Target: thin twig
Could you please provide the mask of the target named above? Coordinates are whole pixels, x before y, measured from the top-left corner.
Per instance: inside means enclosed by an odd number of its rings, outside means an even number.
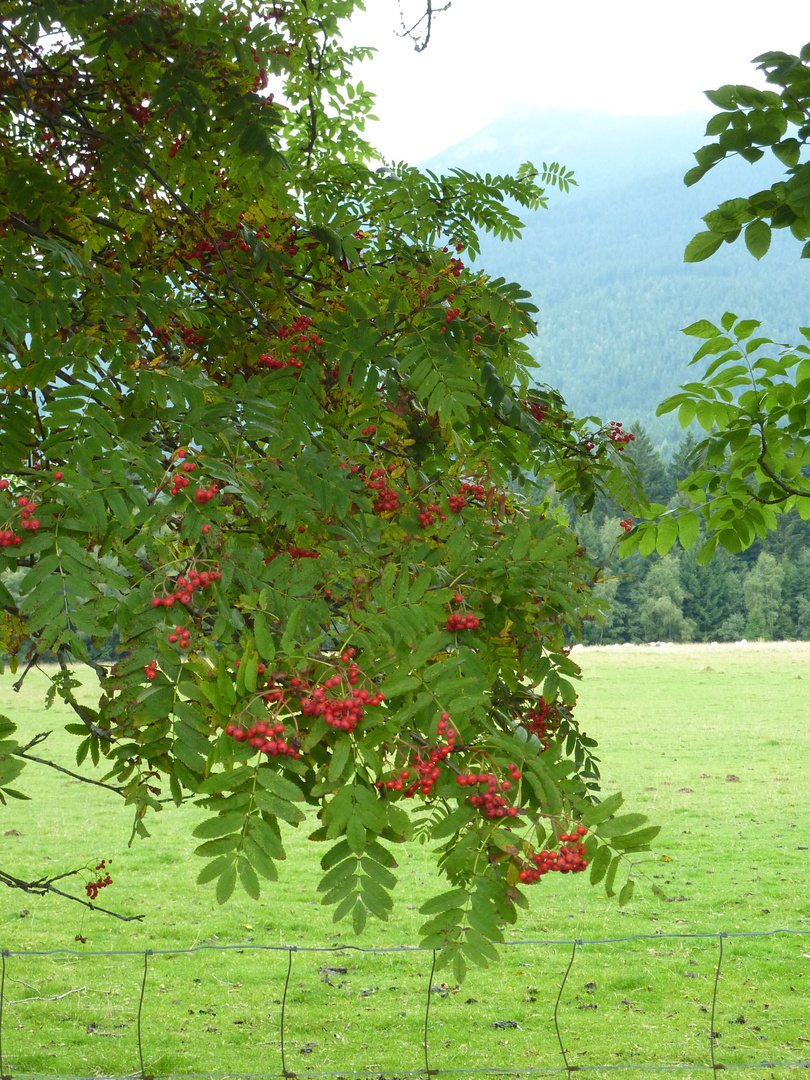
[[[53,1001],[60,1000],[72,994],[85,991],[88,988],[82,987],[69,990],[59,995],[38,995],[24,999],[9,1000],[9,1004],[18,1004],[36,1001]]]

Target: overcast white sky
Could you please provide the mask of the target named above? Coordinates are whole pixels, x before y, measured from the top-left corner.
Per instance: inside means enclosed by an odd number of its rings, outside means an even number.
[[[366,0],[367,13],[356,15],[345,36],[348,43],[374,45],[380,52],[359,71],[367,87],[377,94],[380,123],[370,131],[371,141],[389,157],[415,162],[465,138],[516,106],[591,108],[615,113],[659,115],[713,109],[701,92],[729,82],[756,83],[760,77],[749,60],[774,48],[795,54],[810,37],[810,6],[806,0],[784,0],[764,6],[760,0],[611,0],[452,0],[452,9],[435,17],[431,42],[426,52],[416,55],[410,42],[396,38],[399,21],[398,0]],[[407,12],[424,11],[424,0],[404,0]]]

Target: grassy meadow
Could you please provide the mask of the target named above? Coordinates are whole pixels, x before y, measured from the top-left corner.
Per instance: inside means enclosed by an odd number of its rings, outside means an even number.
[[[359,953],[349,948],[415,946],[421,903],[440,888],[424,847],[399,850],[398,909],[388,924],[371,923],[359,940],[319,905],[312,846],[291,830],[283,877],[255,903],[242,894],[220,909],[209,886],[197,887],[192,828],[202,813],[192,806],[169,807],[147,822],[153,836],[127,848],[131,821],[118,796],[32,764],[19,782],[33,801],[0,807],[0,868],[22,877],[112,859],[113,884],[97,902],[144,920],[125,923],[53,898],[42,899],[6,889],[0,896],[0,949],[7,950],[2,1019],[2,1072],[15,1076],[140,1076],[136,1020],[146,964],[141,1026],[145,1073],[244,1075],[281,1072],[281,1010],[290,954],[258,947],[297,946],[290,965],[283,1033],[287,1071],[301,1076],[398,1077],[424,1069],[423,1026],[430,985],[429,1066],[463,1077],[474,1069],[509,1072],[562,1067],[553,1007],[574,952],[556,1017],[569,1064],[598,1077],[664,1076],[692,1080],[711,1064],[709,1032],[721,933],[803,931],[724,939],[713,1028],[715,1060],[745,1076],[786,1078],[810,1060],[810,759],[810,643],[594,648],[575,652],[584,674],[578,708],[582,728],[600,742],[604,794],[622,789],[628,809],[642,811],[663,828],[654,852],[637,857],[635,898],[625,911],[588,884],[587,875],[550,875],[531,887],[532,910],[508,944],[500,964],[471,974],[460,988],[440,969],[430,979],[432,955],[420,952]],[[37,752],[72,768],[72,740],[60,728],[73,719],[62,705],[42,709],[44,675],[32,670],[18,695],[9,672],[0,681],[0,709],[19,725],[22,742],[47,729],[55,733]],[[754,1068],[761,1062],[791,1062],[794,1067]],[[83,894],[82,880],[69,879],[65,889]]]

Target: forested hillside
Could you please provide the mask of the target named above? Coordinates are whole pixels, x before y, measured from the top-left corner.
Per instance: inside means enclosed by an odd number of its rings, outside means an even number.
[[[700,318],[718,319],[727,310],[762,321],[765,334],[792,343],[798,326],[810,323],[808,267],[791,237],[777,234],[767,259],[759,265],[740,244],[725,247],[706,263],[684,264],[683,248],[702,227],[701,217],[721,201],[772,183],[782,172],[778,163],[761,162],[755,171],[742,160],[722,163],[693,188],[685,187],[682,176],[693,165],[710,113],[665,117],[617,117],[593,111],[514,112],[429,162],[428,167],[508,172],[524,161],[558,161],[574,171],[578,185],[568,194],[550,193],[548,209],[528,217],[523,242],[505,243],[485,238],[480,263],[531,290],[539,309],[539,334],[532,351],[543,366],[538,379],[560,388],[573,411],[624,421],[637,437],[626,453],[640,466],[650,498],[665,505],[674,497],[690,446],[673,415],[655,418],[657,404],[698,373],[687,367],[695,346],[679,330]],[[621,561],[615,551],[624,509],[601,498],[592,514],[577,523],[579,537],[596,565],[605,566],[597,590],[611,605],[606,620],[586,627],[586,642],[725,640],[748,638],[810,638],[810,524],[794,516],[780,520],[778,530],[737,557],[721,550],[706,567],[697,566],[698,543],[687,553],[678,546],[666,558],[633,556]]]
[[[480,258],[481,265],[529,288],[539,309],[539,336],[532,350],[543,365],[539,378],[561,389],[573,411],[629,421],[640,417],[667,457],[681,436],[675,417],[655,418],[655,406],[691,376],[687,365],[694,349],[679,330],[701,317],[717,320],[727,310],[762,320],[764,332],[778,340],[793,341],[798,326],[810,322],[807,271],[789,237],[777,234],[766,264],[758,265],[740,244],[722,249],[706,264],[683,264],[683,251],[690,238],[703,227],[700,218],[720,201],[748,191],[753,183],[767,185],[779,174],[779,165],[760,163],[755,173],[743,160],[723,163],[695,187],[686,189],[682,175],[694,164],[692,154],[702,143],[708,113],[669,117],[617,117],[595,112],[514,112],[428,163],[429,167],[505,172],[527,159],[539,165],[556,159],[574,171],[579,185],[567,195],[551,193],[548,209],[529,216],[523,242],[509,244],[487,239]]]

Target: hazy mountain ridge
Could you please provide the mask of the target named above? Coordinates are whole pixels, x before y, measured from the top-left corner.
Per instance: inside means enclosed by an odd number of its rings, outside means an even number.
[[[508,172],[527,159],[539,165],[555,160],[574,170],[579,185],[570,194],[549,191],[549,209],[527,217],[523,240],[509,245],[484,237],[479,264],[529,288],[540,310],[535,355],[543,365],[540,378],[560,388],[575,412],[628,421],[641,418],[660,441],[677,442],[681,430],[673,418],[654,419],[656,404],[698,373],[687,366],[695,347],[679,330],[700,317],[718,322],[725,310],[762,320],[764,333],[784,342],[796,342],[798,326],[810,323],[807,264],[798,258],[800,247],[789,235],[775,235],[772,251],[758,264],[747,252],[742,241],[725,247],[704,264],[683,264],[683,251],[690,238],[704,226],[700,218],[721,201],[766,187],[784,173],[776,159],[767,156],[755,167],[739,159],[721,163],[693,188],[685,188],[682,175],[694,164],[693,153],[702,143],[708,113],[666,117],[620,117],[588,111],[517,111],[423,164],[428,168],[444,170],[454,167],[483,172]]]

